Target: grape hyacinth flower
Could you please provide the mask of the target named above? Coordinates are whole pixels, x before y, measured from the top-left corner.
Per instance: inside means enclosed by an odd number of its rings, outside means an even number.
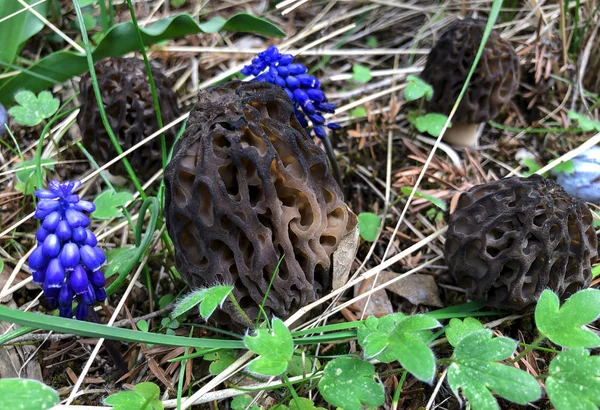
[[[88,309],[98,301],[104,301],[106,298],[104,274],[99,270],[106,260],[104,253],[97,245],[97,239],[89,228],[90,218],[84,214],[95,211],[95,205],[89,201],[81,200],[79,196],[73,193],[81,185],[81,181],[69,181],[65,182],[51,181],[47,190],[36,190],[35,195],[40,199],[34,217],[42,222],[36,233],[38,244],[28,260],[32,273],[34,284],[42,285],[44,293],[51,307],[58,310],[61,317],[72,318],[72,302],[77,300],[76,316],[77,320],[85,320],[88,315]]]
[[[335,113],[335,104],[328,103],[324,92],[320,90],[321,84],[314,76],[307,74],[307,68],[302,64],[294,62],[294,57],[290,54],[281,54],[276,46],[271,46],[266,50],[259,53],[252,61],[250,65],[246,65],[240,72],[246,76],[253,75],[257,81],[263,81],[282,86],[293,103],[296,117],[301,125],[307,129],[309,124],[307,118],[313,123],[313,129],[316,136],[324,140],[327,136],[324,128],[325,120],[323,113]],[[336,131],[341,126],[334,122],[330,122],[325,126]]]

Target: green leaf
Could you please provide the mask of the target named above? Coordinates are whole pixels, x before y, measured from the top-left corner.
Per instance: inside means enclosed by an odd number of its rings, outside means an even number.
[[[0,379],[0,409],[39,410],[49,409],[58,404],[59,400],[58,394],[55,390],[36,380],[12,378]]]
[[[600,264],[593,267],[592,268],[592,277],[594,278],[600,274]],[[596,222],[596,220],[593,221]],[[595,225],[594,227],[596,227]]]
[[[170,0],[170,3],[172,7],[177,8],[181,7],[185,4],[187,0]]]
[[[315,369],[320,369],[321,365],[320,361],[317,359],[311,359],[307,357],[304,358],[300,355],[293,355],[289,361],[287,371],[290,376],[301,376],[313,372],[313,363],[315,363]]]
[[[268,21],[245,13],[238,13],[227,20],[217,17],[203,23],[198,23],[191,15],[183,14],[162,19],[144,28],[139,29],[145,46],[153,45],[166,40],[204,32],[213,33],[224,31],[255,33],[275,37],[282,37],[286,34],[276,26]],[[43,58],[18,75],[0,81],[0,103],[11,105],[14,94],[23,88],[38,92],[88,71],[87,61],[85,55],[70,51],[59,51]],[[140,49],[135,27],[131,20],[111,27],[111,28],[92,51],[94,61],[113,56],[121,56]],[[6,60],[0,60],[0,66]]]
[[[145,398],[146,402],[152,403],[150,409],[156,410],[163,410],[164,406],[160,400],[160,389],[155,383],[149,382],[143,382],[138,384],[134,387],[134,391],[140,394]],[[146,409],[149,409],[147,406]]]
[[[492,330],[484,329],[466,335],[458,343],[453,354],[453,362],[448,368],[448,382],[454,394],[458,396],[460,390],[469,401],[472,409],[483,410],[495,410],[500,408],[490,390],[510,401],[523,405],[529,402],[537,400],[541,394],[541,389],[535,378],[526,372],[512,366],[496,363],[509,357],[513,354],[518,343],[511,339],[503,337],[492,337]]]
[[[584,349],[574,349],[561,352],[550,362],[549,374],[545,384],[548,396],[557,410],[597,410],[600,405],[600,356],[590,356],[590,352]]]
[[[564,173],[568,174],[573,173],[575,169],[575,165],[573,161],[569,159],[569,161],[562,162],[553,167],[552,171],[558,173]],[[556,161],[554,160],[549,163]]]
[[[13,168],[16,172],[17,182],[15,189],[22,192],[27,195],[31,195],[34,193],[36,186],[36,180],[35,173],[36,175],[35,159],[24,161],[15,165]],[[54,170],[54,159],[41,159],[40,161],[42,169],[42,179],[44,178],[47,169]]]
[[[358,64],[354,64],[352,68],[353,70],[353,74],[352,78],[356,81],[360,83],[366,83],[371,80],[372,76],[371,71],[369,68]]]
[[[600,123],[584,115],[578,113],[574,111],[568,111],[568,118],[576,120],[581,128],[585,131],[600,131]]]
[[[171,316],[173,318],[180,316],[194,307],[200,304],[199,309],[200,314],[204,319],[208,319],[216,309],[216,308],[221,306],[233,289],[233,286],[214,286],[214,287],[196,290],[190,293],[178,302],[174,310],[172,311]]]
[[[427,101],[431,100],[433,93],[433,88],[419,77],[410,74],[407,78],[407,85],[404,91],[404,96],[406,101],[413,101],[425,97]]]
[[[121,248],[117,248],[106,252],[107,265],[105,266],[104,271],[105,277],[108,278],[120,272],[130,264],[131,258],[135,255],[136,251],[135,247],[125,247]]]
[[[209,372],[213,375],[219,374],[232,364],[237,360],[237,353],[233,350],[220,350],[216,352],[213,352],[203,356],[203,360],[211,361],[209,368]]]
[[[378,45],[378,41],[376,36],[368,36],[366,40],[366,45],[370,48],[376,48]]]
[[[376,239],[378,230],[381,223],[379,216],[373,213],[367,212],[363,212],[358,215],[359,234],[365,241],[372,242]]]
[[[351,111],[350,114],[353,118],[359,118],[366,117],[367,115],[366,110],[364,106],[359,106]]]
[[[455,348],[462,339],[470,334],[480,330],[483,330],[484,328],[483,324],[477,320],[473,318],[468,317],[463,320],[452,318],[449,323],[445,330],[445,333],[449,343]]]
[[[529,176],[535,173],[543,167],[533,158],[531,157],[527,157],[522,160],[522,164],[528,168],[528,171],[523,175]]]
[[[113,410],[162,410],[165,408],[159,398],[160,394],[160,389],[156,384],[149,382],[143,382],[136,385],[133,391],[126,391],[117,393],[110,396],[104,400],[105,404],[113,406]]]
[[[437,113],[429,113],[418,117],[414,120],[414,124],[419,131],[420,132],[426,132],[435,137],[438,137],[440,134],[444,125],[448,118],[446,115]],[[452,123],[448,124],[451,128]]]
[[[19,91],[15,96],[15,100],[20,104],[9,109],[9,114],[14,117],[15,121],[21,125],[30,126],[35,126],[39,124],[44,120],[51,117],[59,109],[59,100],[53,97],[49,91],[43,91],[36,97],[34,93],[28,90]]]
[[[92,213],[93,217],[100,219],[109,219],[122,216],[122,212],[119,208],[123,206],[129,201],[133,200],[133,195],[129,192],[115,192],[112,190],[106,190],[97,196],[93,202],[97,209]]]
[[[316,407],[313,401],[307,398],[303,398],[301,397],[296,400],[291,400],[289,404],[289,410],[326,410],[322,407]],[[297,400],[301,404],[299,405],[297,404]]]
[[[253,399],[250,395],[244,394],[245,395],[240,395],[234,398],[232,401],[230,406],[232,410],[246,410],[251,403],[252,403]],[[259,408],[255,405],[254,405],[248,410],[259,410]]]
[[[44,27],[44,23],[40,20],[32,13],[27,11],[15,15],[12,14],[24,8],[24,6],[17,1],[0,1],[0,20],[10,15],[14,16],[0,23],[0,39],[2,39],[2,45],[0,48],[0,61],[4,61],[8,63],[13,63],[23,43],[33,36]],[[50,2],[46,1],[32,8],[45,17]],[[38,0],[24,0],[29,5],[34,4]]]
[[[549,289],[543,291],[535,310],[535,319],[538,330],[555,344],[569,348],[591,348],[600,346],[600,338],[584,326],[600,318],[600,290],[594,289],[586,289],[576,293],[567,300],[559,310],[559,297]]]
[[[442,200],[433,196],[423,193],[419,191],[415,191],[414,196],[418,198],[426,199],[432,203],[440,209],[444,211],[447,209],[445,202]],[[405,195],[407,196],[411,194],[413,188],[412,187],[408,187],[407,186],[401,188],[401,192]]]
[[[378,382],[374,380],[376,375],[374,366],[368,362],[357,358],[346,357],[342,357],[333,360],[326,365],[321,379],[318,384],[319,391],[323,397],[329,404],[343,408],[345,410],[362,410],[362,405],[379,406],[383,404],[385,399],[383,386]]]
[[[290,359],[293,353],[293,344],[291,334],[289,330],[281,320],[277,318],[273,318],[272,325],[272,332],[262,329],[258,329],[255,336],[244,336],[244,343],[248,349],[261,356],[252,361],[247,369],[251,372],[267,376],[276,376],[281,374],[286,371]]]

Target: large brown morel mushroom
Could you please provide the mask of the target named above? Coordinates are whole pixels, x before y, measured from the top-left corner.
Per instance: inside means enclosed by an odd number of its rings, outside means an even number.
[[[588,286],[591,280],[591,265],[598,256],[597,242],[590,210],[583,201],[566,193],[559,185],[538,175],[533,175],[528,178],[509,178],[474,187],[460,195],[456,209],[450,217],[445,245],[445,257],[450,273],[460,287],[466,289],[468,298],[486,302],[490,306],[520,311],[533,307],[544,289],[549,288],[565,298],[580,289]]]
[[[250,318],[255,319],[279,260],[284,255],[283,261],[269,291],[265,307],[268,313],[284,318],[300,307],[315,300],[331,286],[330,270],[332,255],[341,239],[356,223],[355,215],[344,205],[342,191],[331,175],[326,156],[306,133],[295,117],[291,101],[282,88],[269,83],[233,81],[201,92],[198,102],[190,115],[185,132],[175,145],[173,156],[165,171],[167,228],[175,246],[176,268],[192,287],[207,287],[218,283],[233,284],[235,297]],[[217,319],[221,323],[242,327],[248,326],[232,306],[226,303]]]
[[[153,98],[144,62],[136,58],[107,58],[95,64],[95,70],[105,110],[111,127],[122,149],[127,150],[159,129]],[[117,153],[103,124],[93,90],[90,74],[86,73],[81,79],[80,86],[81,110],[77,119],[82,135],[82,143],[100,165],[113,159]],[[156,138],[142,146],[127,157],[135,173],[144,180],[147,180],[162,167],[161,138]],[[151,68],[159,103],[162,120],[164,125],[176,119],[180,114],[177,102],[177,98],[170,81],[162,72],[157,62],[151,62]],[[127,176],[123,162],[119,161],[107,168],[114,176]],[[178,129],[173,127],[165,132],[167,150],[172,146]]]
[[[464,96],[453,119],[453,126],[446,131],[443,139],[455,145],[468,146],[477,146],[479,125],[496,117],[498,113],[511,99],[517,91],[520,77],[518,57],[510,43],[499,36],[496,32],[492,31]],[[434,91],[432,99],[427,105],[427,110],[448,115],[455,103],[463,86],[474,60],[483,36],[485,25],[472,19],[465,19],[456,22],[442,35],[430,52],[421,78],[432,86]]]

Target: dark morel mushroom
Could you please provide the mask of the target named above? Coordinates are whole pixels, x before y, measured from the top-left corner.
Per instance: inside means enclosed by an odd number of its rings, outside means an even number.
[[[496,32],[492,31],[464,96],[453,119],[453,126],[444,134],[444,140],[457,145],[472,146],[477,145],[478,133],[478,125],[496,117],[499,111],[511,100],[518,88],[520,75],[518,57],[510,43],[499,36]],[[433,96],[427,105],[427,110],[448,115],[456,101],[473,63],[483,36],[485,25],[472,19],[464,19],[453,24],[440,38],[430,52],[421,78],[432,86],[434,90]]]
[[[95,70],[105,110],[111,127],[121,147],[124,151],[130,148],[159,129],[153,98],[144,62],[136,58],[107,58],[95,64]],[[78,124],[81,130],[83,145],[94,157],[97,162],[101,165],[113,159],[117,153],[103,124],[93,90],[90,74],[86,73],[81,79],[80,86],[81,110],[78,116]],[[144,180],[148,179],[162,167],[161,138],[157,137],[139,148],[127,157],[135,173]],[[151,67],[157,93],[163,125],[173,121],[180,115],[177,103],[177,98],[170,81],[162,72],[158,63],[152,61]],[[118,161],[107,169],[112,175],[127,176],[126,170],[122,162]],[[176,126],[164,132],[168,150],[173,143],[177,132]]]
[[[468,298],[485,302],[490,306],[520,311],[533,307],[544,289],[549,288],[565,298],[577,291],[588,286],[591,280],[591,265],[598,256],[597,242],[591,212],[584,202],[567,194],[557,183],[536,175],[526,178],[509,178],[471,188],[459,197],[457,208],[450,217],[445,245],[445,258],[451,274],[459,286],[466,289]]]
[[[192,287],[205,287],[220,283],[235,285],[234,295],[248,316],[255,319],[279,260],[284,257],[268,294],[265,307],[267,312],[284,319],[300,307],[315,300],[331,286],[331,256],[341,239],[356,223],[355,215],[345,206],[341,190],[331,175],[326,156],[314,143],[297,120],[291,101],[282,88],[268,82],[232,82],[200,92],[199,101],[191,113],[185,132],[175,146],[173,156],[165,171],[167,228],[175,246],[176,267]],[[226,303],[217,319],[220,323],[247,326],[231,304]]]

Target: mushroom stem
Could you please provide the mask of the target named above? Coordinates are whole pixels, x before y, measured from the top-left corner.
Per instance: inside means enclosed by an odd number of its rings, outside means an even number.
[[[443,136],[443,140],[453,145],[469,147],[474,147],[478,145],[478,140],[484,125],[483,123],[479,124],[458,123],[454,123],[452,127],[448,128]]]

